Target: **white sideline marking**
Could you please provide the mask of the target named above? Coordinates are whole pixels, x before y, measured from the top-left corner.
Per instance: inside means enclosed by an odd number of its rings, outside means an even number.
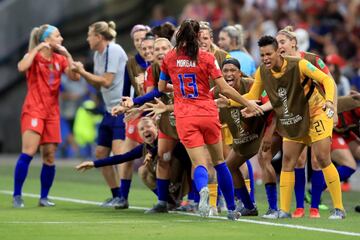
[[[270,222],[256,220],[244,219],[239,219],[235,221],[251,223],[262,225],[267,225],[272,226],[281,227],[311,231],[330,233],[352,236],[360,236],[360,233],[354,232],[341,231],[337,230],[321,228],[309,227],[298,225],[289,224],[285,224]],[[80,203],[78,204],[100,205],[102,202],[91,201],[78,199],[59,197],[49,196],[50,199],[57,200],[67,202]],[[79,223],[77,222],[59,222],[38,222],[36,223],[51,224]],[[39,194],[22,193],[23,196],[35,198],[39,198]],[[176,213],[181,215],[200,216],[196,214],[179,212],[170,212],[172,213]],[[104,221],[100,224],[123,223],[120,221]],[[12,191],[0,190],[0,193],[8,195],[13,195]],[[7,222],[5,223],[22,224],[27,224],[31,222],[13,221],[15,222]],[[130,209],[146,210],[149,208],[130,206]],[[208,218],[215,219],[227,219],[226,217],[212,216]],[[81,222],[84,224],[92,223],[94,222]],[[186,221],[179,220],[179,222],[188,222]],[[331,221],[337,221],[335,220],[328,220]],[[6,222],[0,222],[1,224]],[[143,222],[148,222],[147,220]],[[150,222],[151,224],[151,219]]]

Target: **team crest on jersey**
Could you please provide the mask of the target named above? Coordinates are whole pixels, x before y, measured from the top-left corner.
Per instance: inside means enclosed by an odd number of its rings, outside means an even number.
[[[58,71],[60,71],[60,66],[58,62],[55,62],[55,69]]]
[[[134,125],[130,125],[128,130],[129,134],[133,134],[135,130],[135,129]]]
[[[38,125],[38,119],[37,118],[33,118],[31,121],[31,126],[33,127],[37,127]]]

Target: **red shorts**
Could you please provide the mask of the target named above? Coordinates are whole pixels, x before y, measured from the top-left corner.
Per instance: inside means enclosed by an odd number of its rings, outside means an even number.
[[[334,132],[333,133],[332,138],[331,151],[336,150],[345,149],[349,149],[349,147],[347,143],[344,138],[340,135]]]
[[[21,116],[21,130],[22,134],[27,130],[31,130],[37,133],[41,136],[40,143],[40,145],[46,143],[61,143],[60,119],[42,119],[34,117],[33,118],[30,114],[24,113]]]
[[[164,133],[159,129],[158,132],[159,133],[158,138],[161,139],[175,140],[175,141],[177,140],[169,136]]]
[[[176,127],[181,143],[187,148],[192,148],[202,146],[205,144],[213,144],[218,143],[221,139],[221,125],[219,121],[218,117],[211,117],[205,116],[207,117],[194,117],[176,118]]]
[[[134,119],[133,119],[127,122],[126,123],[126,138],[128,138],[141,144],[143,143],[143,141],[139,134],[137,126],[139,122],[141,117],[138,118]]]

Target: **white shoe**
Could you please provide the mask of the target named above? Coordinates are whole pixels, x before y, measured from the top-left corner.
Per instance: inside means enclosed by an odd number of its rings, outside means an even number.
[[[202,188],[199,194],[200,194],[199,209],[199,213],[201,217],[207,217],[209,216],[210,208],[208,201],[209,201],[209,191],[208,187],[203,187],[205,188]]]
[[[210,207],[209,216],[218,216],[219,215],[217,207],[211,206]]]

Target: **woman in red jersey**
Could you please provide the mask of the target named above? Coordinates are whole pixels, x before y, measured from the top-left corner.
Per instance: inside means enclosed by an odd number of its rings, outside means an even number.
[[[209,195],[209,191],[207,187],[208,181],[208,175],[206,167],[205,151],[204,146],[206,144],[209,151],[218,176],[218,182],[227,203],[229,219],[235,219],[238,215],[235,211],[234,192],[231,175],[224,161],[222,148],[220,124],[218,115],[218,111],[210,91],[210,79],[213,80],[223,94],[249,107],[258,114],[263,114],[260,108],[244,99],[241,95],[227,84],[222,76],[221,71],[213,54],[199,50],[199,33],[200,27],[198,22],[193,20],[186,20],[181,25],[176,37],[176,43],[175,48],[168,53],[162,63],[160,76],[159,87],[159,91],[167,91],[173,88],[174,94],[174,110],[179,138],[184,145],[194,165],[194,179],[196,187],[200,194],[199,211],[201,216],[207,217],[209,213],[209,206],[208,201]],[[171,79],[173,87],[168,84]]]
[[[22,145],[22,152],[19,157],[15,168],[14,177],[13,207],[18,208],[23,208],[24,204],[21,196],[23,184],[26,178],[30,162],[40,146],[41,155],[43,162],[40,179],[41,179],[41,190],[39,206],[54,206],[55,204],[49,201],[47,197],[55,176],[55,172],[54,157],[57,146],[61,141],[60,130],[60,116],[58,99],[60,86],[60,78],[63,73],[67,74],[70,79],[77,80],[81,77],[70,69],[73,60],[66,48],[62,46],[63,39],[59,31],[56,27],[45,24],[32,30],[29,43],[29,48],[28,52],[18,64],[18,70],[21,72],[26,72],[28,90],[22,110],[21,119]]]

